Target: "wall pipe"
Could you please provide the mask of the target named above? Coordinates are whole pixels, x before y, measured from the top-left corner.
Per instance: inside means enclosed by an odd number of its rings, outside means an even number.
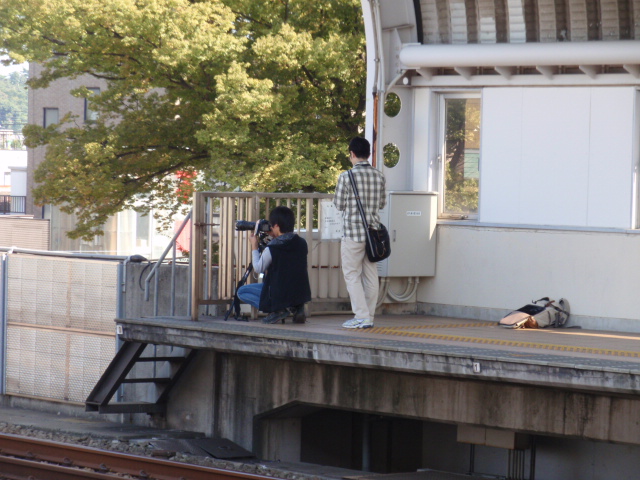
[[[117,255],[95,254],[71,252],[55,251],[48,251],[29,249],[14,247],[0,247],[0,252],[6,252],[10,254],[25,254],[71,258],[107,260],[116,261],[122,261],[127,259],[131,259],[136,262],[135,257],[143,258],[135,255],[133,256],[121,256]]]
[[[9,255],[6,253],[1,256],[0,289],[0,309],[0,333],[2,336],[2,343],[0,351],[0,394],[5,395],[6,393],[6,381],[7,359],[7,334],[8,312],[8,273]]]
[[[576,65],[640,65],[640,41],[632,40],[622,40],[620,41],[603,41],[511,44],[507,43],[489,44],[470,44],[406,45],[401,49],[399,57],[404,68],[471,67],[497,67]]]

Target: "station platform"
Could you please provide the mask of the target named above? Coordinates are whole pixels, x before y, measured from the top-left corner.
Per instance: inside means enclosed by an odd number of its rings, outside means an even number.
[[[242,321],[204,316],[196,322],[188,318],[162,317],[115,320],[122,328],[122,340],[179,346],[348,366],[368,367],[377,369],[544,386],[556,386],[569,389],[637,395],[640,391],[640,334],[586,330],[575,328],[541,329],[507,329],[494,322],[415,315],[382,315],[375,317],[375,328],[350,330],[340,326],[350,315],[320,315],[308,318],[306,324],[293,324],[289,317],[284,324],[262,324],[260,320]]]

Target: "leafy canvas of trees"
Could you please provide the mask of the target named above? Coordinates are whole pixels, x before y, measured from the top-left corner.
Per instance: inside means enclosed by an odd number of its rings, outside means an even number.
[[[0,76],[0,129],[9,129],[19,133],[27,122],[28,99],[26,84],[28,76],[26,70],[13,72],[6,76]]]
[[[186,174],[196,190],[232,190],[278,192],[332,192],[339,172],[349,165],[346,146],[352,137],[363,134],[366,95],[365,37],[360,0],[124,0],[1,0],[0,5],[0,53],[6,53],[18,63],[26,61],[44,65],[42,74],[28,80],[30,88],[48,87],[55,79],[88,76],[106,80],[108,88],[94,96],[84,87],[70,93],[88,100],[98,119],[90,123],[62,114],[59,124],[48,126],[28,125],[24,132],[27,147],[46,146],[46,158],[34,174],[39,186],[33,190],[35,202],[59,205],[63,211],[77,214],[78,222],[70,236],[92,238],[110,215],[127,208],[175,211],[185,205],[182,184]]]

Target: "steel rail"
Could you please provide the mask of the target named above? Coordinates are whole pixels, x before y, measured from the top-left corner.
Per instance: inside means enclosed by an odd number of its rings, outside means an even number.
[[[0,479],[19,480],[41,479],[52,480],[113,480],[121,477],[114,474],[107,474],[84,470],[72,467],[43,463],[39,461],[0,456]]]
[[[126,474],[147,480],[273,480],[274,477],[195,465],[184,463],[81,446],[7,434],[0,434],[0,475],[5,474],[4,468],[21,469],[20,460],[27,462],[50,462],[57,465],[41,464],[41,468],[53,467],[74,473],[75,477],[36,476],[32,474],[33,478],[73,480],[90,478],[99,479],[115,478],[114,474]],[[95,472],[88,472],[68,467],[92,468]],[[30,478],[17,476],[17,479]]]

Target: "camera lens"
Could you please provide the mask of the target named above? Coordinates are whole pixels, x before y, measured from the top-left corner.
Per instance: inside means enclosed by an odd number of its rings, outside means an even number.
[[[253,231],[255,228],[256,223],[254,222],[242,220],[238,220],[236,223],[236,230],[239,231]]]

